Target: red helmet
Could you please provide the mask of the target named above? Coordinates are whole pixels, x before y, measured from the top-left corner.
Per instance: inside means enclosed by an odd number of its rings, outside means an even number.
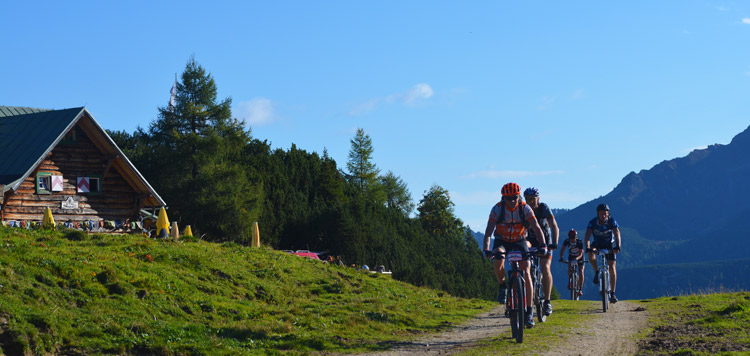
[[[510,196],[519,195],[521,194],[521,190],[519,185],[515,183],[511,182],[506,184],[502,187],[501,192],[502,196]]]
[[[571,238],[575,238],[577,235],[577,231],[575,229],[571,229],[568,233],[568,237]]]

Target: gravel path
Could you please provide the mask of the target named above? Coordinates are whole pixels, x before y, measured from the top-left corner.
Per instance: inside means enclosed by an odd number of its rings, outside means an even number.
[[[592,323],[584,328],[572,330],[570,334],[575,336],[566,339],[567,343],[555,345],[554,349],[544,355],[635,355],[638,350],[637,341],[633,336],[647,325],[648,314],[634,302],[621,301],[615,304],[611,304],[607,314],[599,310],[590,311],[599,315]]]
[[[622,301],[612,305],[607,313],[603,313],[599,310],[591,310],[597,316],[591,324],[583,328],[571,330],[571,338],[566,338],[566,343],[555,345],[544,355],[633,355],[637,353],[638,349],[634,335],[646,325],[648,315],[633,302]],[[492,311],[478,316],[470,321],[447,332],[427,337],[416,341],[395,345],[393,349],[382,352],[363,354],[369,356],[383,356],[414,355],[418,356],[449,355],[471,347],[480,340],[493,337],[499,334],[510,334],[508,318],[502,317],[503,307],[498,307]]]

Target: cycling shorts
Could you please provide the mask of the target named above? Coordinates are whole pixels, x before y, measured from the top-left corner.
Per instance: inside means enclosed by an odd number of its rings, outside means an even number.
[[[539,248],[539,243],[537,239],[535,238],[528,238],[528,240],[531,245],[531,247]],[[543,257],[550,258],[553,256],[553,252],[552,250],[548,248],[546,253]]]
[[[568,255],[568,261],[572,262],[575,261],[575,260],[577,256]],[[579,266],[585,264],[584,259],[579,259],[581,260],[577,260]]]
[[[524,253],[528,253],[528,244],[526,243],[526,239],[522,239],[517,241],[511,242],[505,241],[501,239],[497,238],[494,240],[493,251],[499,247],[503,247],[506,252],[511,251],[523,251]],[[496,258],[505,258],[505,256],[493,252]]]
[[[595,242],[592,248],[603,249],[607,249],[611,252],[605,255],[608,261],[616,261],[616,255],[613,251],[612,243],[611,242],[607,242],[601,243]]]

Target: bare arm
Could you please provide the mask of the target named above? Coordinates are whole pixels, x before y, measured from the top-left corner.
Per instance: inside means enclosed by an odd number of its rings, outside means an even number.
[[[592,230],[589,228],[588,228],[585,233],[584,241],[586,249],[590,249],[590,243],[589,238],[590,238],[592,234]]]
[[[564,244],[563,243],[560,249],[560,260],[563,260],[564,252],[566,248],[566,245]]]
[[[558,226],[554,217],[554,215],[553,215],[548,218],[548,222],[550,226],[552,234],[552,243],[556,245],[558,244],[559,234],[559,230]]]
[[[614,228],[613,231],[615,238],[615,246],[621,248],[621,238],[619,228]],[[616,251],[615,253],[617,253]]]
[[[540,244],[540,246],[544,246],[547,244],[544,240],[544,235],[538,222],[536,218],[535,217],[530,219],[529,218],[530,227],[533,231],[534,232],[537,239]]]
[[[495,228],[495,224],[491,221],[493,220],[488,220],[488,223],[486,228],[485,231],[483,243],[483,250],[490,250],[490,238]]]

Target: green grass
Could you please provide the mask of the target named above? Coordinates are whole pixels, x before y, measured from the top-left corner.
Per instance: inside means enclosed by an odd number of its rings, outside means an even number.
[[[455,298],[440,292],[395,281],[386,275],[366,273],[263,248],[249,248],[231,243],[221,244],[199,242],[154,240],[134,235],[89,235],[76,232],[30,231],[0,227],[0,343],[5,354],[147,354],[182,355],[303,354],[316,351],[335,352],[356,352],[380,350],[395,342],[406,340],[423,333],[443,330],[493,306],[492,302]]]
[[[506,333],[480,342],[476,347],[463,351],[456,355],[488,355],[492,354],[513,355],[522,355],[537,354],[551,350],[556,344],[565,342],[566,338],[576,337],[577,328],[582,328],[600,312],[600,304],[594,301],[581,301],[557,300],[554,304],[554,314],[541,324],[535,319],[537,327],[524,330],[524,338],[523,343],[519,344],[511,337],[510,328]]]
[[[750,353],[750,292],[739,292],[737,293],[720,293],[659,298],[641,301],[650,311],[649,329],[642,334],[640,355],[746,355]]]

